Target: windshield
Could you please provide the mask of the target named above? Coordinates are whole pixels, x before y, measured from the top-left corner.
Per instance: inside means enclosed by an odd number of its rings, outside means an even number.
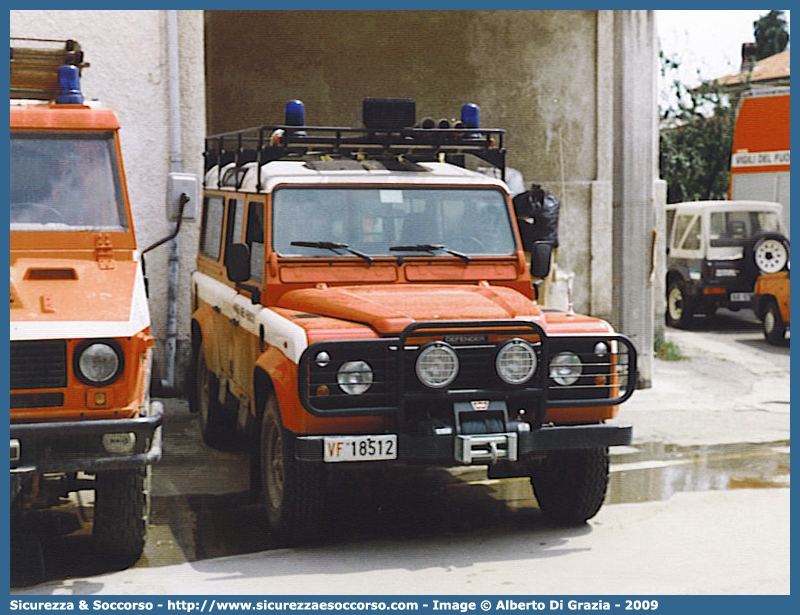
[[[497,188],[429,188],[293,187],[276,189],[273,196],[273,247],[280,256],[323,258],[365,256],[372,257],[457,256],[467,259],[471,256],[509,256],[517,251],[505,194]]]
[[[71,134],[20,133],[12,134],[10,145],[10,222],[12,231],[124,231],[128,228],[125,212],[113,138],[113,133]]]

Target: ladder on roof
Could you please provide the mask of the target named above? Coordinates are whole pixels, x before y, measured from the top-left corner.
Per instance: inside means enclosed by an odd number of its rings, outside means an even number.
[[[73,40],[61,40],[12,37],[10,51],[10,99],[54,100],[59,89],[58,78],[59,68],[63,65],[76,65],[79,70],[90,65],[84,62],[83,53],[79,44]]]

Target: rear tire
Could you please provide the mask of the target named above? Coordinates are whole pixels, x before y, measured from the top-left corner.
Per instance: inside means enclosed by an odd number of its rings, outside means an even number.
[[[776,345],[780,344],[785,339],[786,324],[781,315],[779,307],[774,299],[769,301],[763,319],[763,331],[766,341],[771,344]]]
[[[283,427],[277,402],[272,395],[267,401],[262,421],[260,440],[260,464],[263,498],[270,526],[279,541],[291,544],[315,541],[320,535],[325,494],[325,470],[316,463],[297,461],[294,456],[294,435]]]
[[[193,397],[200,421],[201,434],[205,443],[213,448],[222,449],[229,448],[232,444],[234,432],[234,422],[232,418],[225,415],[223,407],[219,402],[219,380],[213,372],[208,369],[205,358],[204,346],[202,340],[198,345],[194,362],[195,366],[194,392]]]
[[[547,454],[546,458],[532,467],[530,480],[540,508],[547,518],[560,525],[581,525],[597,514],[603,503],[607,489],[609,474],[609,455],[607,447],[553,452]]]
[[[149,494],[149,469],[138,469],[100,472],[96,475],[93,538],[97,552],[101,557],[108,558],[114,567],[126,568],[134,564],[140,557],[144,548],[150,501]]]
[[[669,280],[667,294],[666,324],[671,327],[676,328],[688,328],[692,321],[695,307],[693,300],[689,298],[686,292],[685,285],[683,281],[677,279]]]

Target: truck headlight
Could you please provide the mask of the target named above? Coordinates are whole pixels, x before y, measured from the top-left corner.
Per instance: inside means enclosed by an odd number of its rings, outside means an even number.
[[[512,339],[504,344],[497,353],[495,363],[497,373],[502,380],[508,384],[519,385],[529,380],[535,372],[537,367],[537,358],[534,348],[526,341],[519,339]]]
[[[124,365],[123,355],[120,346],[111,340],[105,341],[93,341],[80,344],[76,348],[74,365],[77,378],[82,382],[94,386],[104,386],[110,384],[117,379],[122,372]]]
[[[457,354],[449,345],[439,342],[434,342],[425,347],[418,355],[416,363],[416,373],[419,380],[427,387],[437,389],[447,387],[457,376],[459,368],[459,362]]]
[[[340,388],[348,395],[360,395],[366,392],[371,386],[373,382],[373,372],[371,366],[364,361],[359,360],[357,361],[349,361],[342,364],[337,373],[337,382]]]
[[[582,373],[582,366],[580,358],[573,352],[566,351],[559,353],[550,360],[550,377],[558,384],[564,386],[568,386],[577,382]]]

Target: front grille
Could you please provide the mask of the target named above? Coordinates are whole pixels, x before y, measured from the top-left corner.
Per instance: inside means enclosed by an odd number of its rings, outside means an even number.
[[[67,386],[67,347],[65,340],[38,340],[36,341],[15,341],[10,343],[10,388],[14,390],[62,388]]]
[[[40,392],[36,393],[12,393],[10,399],[10,409],[44,408],[45,407],[60,407],[64,405],[64,394],[61,392]]]

